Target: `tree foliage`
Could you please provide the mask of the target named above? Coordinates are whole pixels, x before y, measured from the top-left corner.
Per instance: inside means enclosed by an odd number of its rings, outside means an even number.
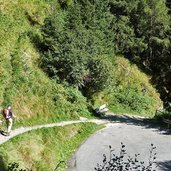
[[[171,101],[170,76],[171,71],[170,70],[171,63],[170,52],[171,47],[170,38],[170,20],[169,9],[170,5],[169,1],[161,0],[157,1],[153,0],[142,0],[138,1],[134,0],[130,1],[126,0],[111,0],[111,13],[115,15],[116,19],[115,20],[115,41],[118,52],[123,54],[132,61],[139,65],[143,69],[152,75],[152,81],[156,86],[161,95],[161,97],[164,102],[165,106],[168,106],[168,102]]]
[[[43,28],[42,27],[44,41],[43,54],[44,52],[43,61],[43,69],[47,72],[49,76],[61,81],[67,81],[69,84],[80,87],[85,87],[89,90],[94,91],[98,91],[104,87],[110,75],[107,73],[111,70],[110,65],[110,61],[105,58],[101,59],[104,56],[108,56],[108,58],[113,55],[113,43],[112,30],[110,29],[110,25],[112,21],[112,16],[109,11],[108,5],[102,1],[75,1],[74,5],[69,6],[64,10],[57,11],[51,16],[45,20],[45,24]],[[90,88],[90,80],[92,81]],[[100,57],[98,60],[98,55]]]
[[[116,54],[123,54],[133,62],[139,65],[144,71],[148,71],[152,76],[152,81],[160,92],[162,100],[164,100],[166,105],[171,101],[171,93],[170,82],[171,68],[170,70],[171,62],[170,53],[171,49],[170,36],[170,22],[169,1],[161,0],[157,1],[153,0],[104,0],[60,0],[61,9],[56,10],[50,17],[45,20],[45,23],[42,29],[43,35],[44,46],[42,46],[43,58],[42,66],[49,76],[63,82],[67,82],[72,85],[94,92],[103,89],[110,78],[111,64],[110,58]],[[100,82],[99,80],[103,78],[106,78]],[[97,58],[101,63],[97,62]],[[98,68],[100,72],[97,72]]]

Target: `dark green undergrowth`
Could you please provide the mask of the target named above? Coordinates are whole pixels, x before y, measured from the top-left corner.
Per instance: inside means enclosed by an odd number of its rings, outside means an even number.
[[[5,143],[1,145],[0,150],[0,165],[1,171],[6,171],[8,163],[15,162],[19,163],[20,168],[28,168],[33,170],[50,171],[54,170],[57,165],[60,161],[65,161],[59,166],[58,170],[65,170],[67,161],[82,142],[91,134],[104,126],[91,123],[81,123],[79,124],[74,124],[62,127],[46,128],[36,130],[25,133],[16,137]]]
[[[154,118],[157,119],[155,120],[165,125],[167,125],[167,124],[163,122],[163,118],[166,119],[171,120],[171,115],[170,111],[163,109],[165,110],[162,110],[156,111],[156,114]]]

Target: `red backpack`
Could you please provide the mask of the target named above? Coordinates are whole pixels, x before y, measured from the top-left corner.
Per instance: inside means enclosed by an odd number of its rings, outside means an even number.
[[[2,112],[3,117],[6,118],[7,114],[7,109],[3,109]]]

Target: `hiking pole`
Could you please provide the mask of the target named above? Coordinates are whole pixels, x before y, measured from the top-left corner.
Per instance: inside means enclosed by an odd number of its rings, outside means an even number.
[[[15,126],[16,122],[16,115],[12,114],[13,123]]]
[[[13,117],[13,121],[14,119],[13,123],[15,126],[16,121],[16,117]]]
[[[60,161],[57,165],[55,169],[53,170],[56,171],[61,163],[65,163],[65,161]]]

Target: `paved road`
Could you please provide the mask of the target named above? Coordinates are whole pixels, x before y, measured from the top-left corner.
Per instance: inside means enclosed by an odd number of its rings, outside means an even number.
[[[142,155],[138,158],[146,162],[149,155],[149,149],[152,142],[157,148],[157,159],[158,167],[155,169],[158,171],[171,171],[171,135],[166,130],[162,130],[158,127],[143,123],[138,121],[138,122],[134,120],[127,122],[119,120],[119,123],[115,120],[113,123],[107,124],[105,128],[99,131],[93,135],[84,142],[80,147],[73,157],[69,162],[68,171],[93,171],[97,163],[102,163],[103,156],[104,152],[106,155],[109,151],[108,145],[111,145],[115,150],[118,154],[120,147],[120,143],[123,142],[126,146],[127,153],[132,156],[136,153],[140,153]]]
[[[142,154],[140,159],[144,160],[149,156],[149,152],[150,144],[153,143],[157,148],[157,158],[158,166],[157,171],[171,171],[171,132],[167,130],[161,129],[160,127],[150,124],[147,118],[147,123],[145,118],[141,118],[125,116],[116,116],[118,115],[109,117],[102,119],[91,119],[89,120],[85,118],[80,118],[80,120],[74,121],[67,121],[56,123],[43,125],[39,125],[31,127],[26,127],[20,128],[13,130],[11,136],[7,137],[0,135],[0,144],[1,144],[9,140],[15,136],[31,130],[38,129],[45,127],[62,126],[75,123],[86,122],[91,122],[99,124],[106,124],[106,128],[99,131],[93,135],[82,145],[80,147],[73,157],[70,161],[68,171],[93,171],[97,163],[101,163],[103,158],[102,156],[105,152],[106,155],[109,151],[108,146],[111,145],[118,153],[120,146],[121,141],[126,145],[127,153],[131,155],[138,153]]]

